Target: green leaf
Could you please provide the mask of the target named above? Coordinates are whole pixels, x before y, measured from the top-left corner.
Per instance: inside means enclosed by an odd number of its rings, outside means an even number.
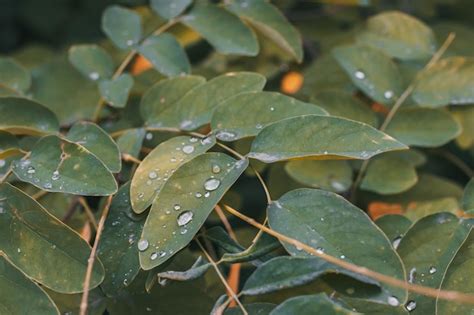
[[[128,49],[138,44],[141,39],[142,33],[141,19],[140,15],[131,10],[125,8],[117,5],[113,5],[108,7],[107,7],[102,16],[102,29],[104,32],[112,41],[116,46],[122,49]]]
[[[376,220],[375,222],[377,225],[385,234],[392,243],[395,249],[399,246],[399,240],[400,242],[402,235],[403,237],[410,227],[412,223],[409,219],[404,216],[400,215],[392,215],[388,214],[390,215],[385,215]]]
[[[257,295],[264,294],[309,283],[326,273],[334,273],[343,274],[352,277],[361,281],[373,284],[378,284],[372,280],[331,264],[319,258],[309,258],[285,256],[281,256],[272,259],[259,266],[249,277],[246,281],[242,289],[241,294],[248,295]]]
[[[19,148],[19,144],[17,138],[12,134],[8,132],[0,130],[0,154],[1,154],[5,151],[14,148]]]
[[[470,294],[474,294],[474,284],[472,280],[472,271],[474,268],[474,230],[472,229],[462,245],[457,252],[453,259],[449,264],[448,268],[443,276],[442,283],[440,289],[445,290],[451,290]],[[450,301],[438,299],[436,303],[436,314],[472,314],[474,310],[472,304],[466,304]]]
[[[462,149],[467,149],[474,146],[474,124],[471,122],[474,121],[474,106],[468,106],[461,106],[453,107],[449,108],[450,112],[455,120],[459,123],[461,127],[461,131],[456,140],[457,145]]]
[[[365,123],[374,127],[377,127],[378,123],[377,115],[365,104],[362,101],[355,97],[350,93],[339,90],[324,90],[317,93],[311,98],[311,102],[326,110],[331,116],[336,116],[353,120]]]
[[[105,79],[109,79],[112,75],[114,71],[114,63],[111,56],[102,48],[97,45],[74,45],[69,50],[69,60],[74,67],[82,74],[90,80],[95,81]]]
[[[128,154],[134,157],[138,157],[146,133],[145,129],[141,128],[132,129],[128,130],[121,135],[117,140],[117,144],[122,154]]]
[[[388,151],[406,149],[406,146],[387,135],[365,124],[337,117],[306,115],[282,120],[268,126],[259,133],[252,144],[251,150],[248,156],[267,163],[298,158],[333,159],[337,158],[352,159],[368,159],[373,156]]]
[[[367,46],[356,45],[337,46],[333,51],[333,55],[349,76],[354,84],[367,95],[377,102],[388,105],[393,104],[402,92],[402,77],[395,63],[390,58],[381,51]]]
[[[182,22],[197,32],[203,37],[219,52],[225,54],[234,54],[248,56],[256,56],[259,50],[258,42],[255,35],[239,18],[225,10],[215,5],[195,5],[189,13],[182,18]]]
[[[168,110],[172,110],[173,106],[189,91],[194,88],[205,83],[205,78],[198,76],[180,76],[159,81],[146,91],[142,98],[140,106],[141,115],[147,125],[154,126],[160,126],[161,122],[160,122],[162,113]]]
[[[35,186],[44,190],[54,192],[62,192],[80,195],[100,196],[114,194],[117,189],[117,184],[114,178],[105,165],[86,149],[82,146],[65,140],[62,140],[56,136],[48,136],[40,139],[34,146],[28,159],[13,162],[13,171],[18,178]]]
[[[333,315],[345,315],[356,314],[344,308],[330,299],[324,294],[319,294],[317,295],[313,295],[299,296],[288,299],[279,305],[274,309],[270,313],[270,315],[292,315],[296,314],[301,315],[312,315],[316,314]]]
[[[433,65],[419,74],[417,78],[417,82],[412,95],[413,100],[421,106],[426,107],[441,107],[450,104],[457,105],[472,104],[474,100],[474,58],[462,57],[448,57],[437,62]]]
[[[230,237],[230,235],[220,226],[215,226],[205,230],[202,234],[205,237],[213,243],[219,248],[223,250],[228,253],[239,253],[243,251],[245,247],[243,247]]]
[[[29,72],[15,61],[14,59],[1,57],[0,60],[0,88],[5,88],[9,91],[11,89],[18,92],[23,93],[27,91],[31,85],[31,77]]]
[[[462,205],[463,209],[467,211],[467,210],[474,209],[474,179],[471,179],[466,186],[463,194],[462,201]]]
[[[46,292],[54,302],[59,309],[61,314],[66,314],[75,315],[80,313],[80,307],[81,303],[82,295],[81,293],[75,294],[64,294],[56,292],[51,290],[45,289]],[[98,287],[89,292],[88,305],[87,311],[89,315],[101,315],[105,312],[106,304],[105,306],[106,298]]]
[[[233,0],[226,3],[226,8],[243,19],[271,40],[283,50],[291,55],[297,62],[301,62],[303,58],[303,53],[302,40],[300,35],[296,28],[291,25],[283,14],[274,6],[269,2],[257,0]]]
[[[121,159],[119,150],[117,145],[107,132],[106,132],[96,124],[88,122],[78,122],[72,126],[67,135],[68,140],[84,147],[104,163],[104,164],[111,172],[116,173],[120,171],[121,167]]]
[[[337,194],[325,191],[312,189],[299,189],[288,192],[277,201],[272,202],[268,208],[269,227],[282,234],[302,242],[327,254],[390,276],[403,280],[405,279],[404,270],[401,260],[393,249],[390,242],[382,232],[363,211],[353,205]],[[392,294],[401,301],[405,301],[406,291],[397,287],[391,287],[387,285],[383,285],[386,294]],[[294,256],[307,257],[311,255],[287,243],[282,243],[286,250]],[[382,302],[387,303],[388,296],[381,297]]]
[[[388,126],[386,132],[394,137],[401,142],[407,145],[412,145],[424,147],[437,147],[445,144],[459,135],[461,131],[461,127],[459,124],[448,111],[437,109],[413,108],[407,108],[398,111]]]
[[[175,253],[187,245],[199,230],[214,207],[224,194],[239,177],[248,165],[248,160],[236,160],[224,154],[218,153],[206,153],[195,158],[183,165],[173,173],[167,182],[162,188],[155,200],[144,227],[140,243],[145,249],[140,252],[140,264],[143,269],[148,270],[161,264],[170,258]]]
[[[418,181],[418,177],[414,165],[395,156],[388,153],[377,157],[371,161],[367,168],[366,173],[361,183],[360,188],[366,190],[378,193],[383,195],[400,193],[406,191],[415,185]]]
[[[105,294],[112,296],[122,289],[129,285],[137,275],[140,269],[138,254],[137,242],[142,230],[145,219],[144,217],[135,216],[132,210],[129,195],[130,184],[128,183],[121,187],[114,197],[112,201],[107,219],[105,223],[101,241],[98,248],[97,255],[104,264],[105,272],[105,277],[101,287]]]
[[[285,171],[295,180],[310,187],[319,188],[340,193],[346,191],[351,187],[352,181],[352,169],[347,161],[335,161],[323,160],[319,161],[313,160],[304,160],[302,161],[290,161],[285,166]]]
[[[191,69],[187,55],[183,48],[173,35],[166,33],[158,35],[152,35],[143,41],[138,48],[139,53],[149,60],[156,69],[163,74],[169,76],[175,76],[190,73]]]
[[[253,262],[253,264],[257,266],[261,264],[260,257],[267,258],[269,253],[275,250],[281,246],[277,239],[267,234],[263,233],[255,240],[253,240],[251,245],[247,249],[243,250],[239,250],[234,253],[226,253],[221,257],[221,261],[224,262],[234,263],[241,262]]]
[[[439,288],[446,269],[461,245],[467,237],[472,226],[472,222],[457,219],[453,214],[447,213],[438,213],[421,219],[413,225],[402,239],[400,244],[397,250],[405,264],[407,276],[410,283],[427,286],[434,288]],[[435,314],[436,299],[413,293],[409,293],[409,301],[414,301],[416,304],[408,302],[406,305],[409,311],[410,306],[416,305],[416,313],[421,314]]]
[[[153,10],[162,17],[166,19],[171,19],[176,17],[182,13],[192,2],[192,0],[150,0],[150,5]]]
[[[224,141],[234,141],[242,138],[255,136],[259,133],[261,129],[270,124],[283,119],[291,117],[309,114],[322,115],[327,115],[326,111],[315,105],[303,102],[276,92],[249,92],[239,94],[227,100],[219,105],[214,112],[211,122],[211,127],[217,138]]]
[[[3,210],[0,214],[0,250],[4,252],[10,261],[30,278],[55,291],[65,293],[75,293],[82,292],[90,251],[90,246],[74,231],[46,211],[41,205],[18,189],[8,184],[0,184],[0,203]],[[100,261],[96,260],[92,274],[91,283],[91,288],[98,286],[103,279],[104,275],[103,267]]]
[[[118,108],[122,108],[126,106],[130,91],[132,89],[134,81],[132,76],[128,74],[122,74],[115,79],[108,80],[104,80],[99,83],[99,90],[101,95],[107,103],[114,107]]]
[[[399,11],[388,11],[376,15],[368,19],[367,24],[368,31],[363,33],[357,38],[360,42],[382,50],[387,54],[393,57],[403,60],[429,59],[434,53],[437,45],[435,36],[430,28],[423,22],[411,16]]]
[[[409,204],[408,205],[404,214],[407,218],[413,221],[416,221],[424,217],[435,213],[444,212],[450,212],[456,214],[459,209],[459,204],[456,198],[449,197],[447,198],[443,198],[435,199],[427,201],[414,202]]]
[[[160,113],[160,115],[154,123],[155,126],[164,127],[178,127],[184,130],[193,130],[211,121],[212,113],[216,107],[231,97],[244,92],[261,91],[264,86],[266,81],[264,77],[256,73],[244,72],[232,72],[216,77],[204,84],[198,84],[170,107]]]
[[[388,305],[376,303],[369,302],[365,300],[356,298],[343,297],[342,299],[346,304],[350,308],[354,311],[366,315],[382,315],[380,314],[389,315],[408,315],[409,313],[402,304],[396,307]]]
[[[4,130],[16,134],[21,134],[38,135],[52,133],[56,133],[59,129],[59,123],[55,115],[49,109],[38,103],[29,99],[12,97],[7,97],[3,98],[0,98],[0,130]]]
[[[159,272],[157,275],[158,279],[162,280],[185,281],[193,280],[203,276],[212,265],[209,263],[204,261],[200,255],[195,262],[188,270],[182,271],[171,271]]]
[[[150,152],[138,167],[132,179],[130,193],[131,202],[133,209],[136,213],[142,213],[151,205],[153,201],[170,177],[181,165],[204,153],[215,145],[215,138],[211,137],[199,140],[198,138],[186,136],[175,137],[163,142]]]

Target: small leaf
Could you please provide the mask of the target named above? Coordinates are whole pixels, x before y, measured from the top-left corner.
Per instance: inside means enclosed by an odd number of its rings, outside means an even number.
[[[474,58],[462,57],[449,57],[441,60],[419,74],[417,78],[417,83],[411,97],[421,106],[426,107],[438,107],[445,106],[449,104],[458,105],[472,104],[474,100]]]
[[[138,157],[146,133],[145,129],[141,128],[132,129],[128,130],[117,139],[117,144],[122,154],[128,154],[136,158]]]
[[[168,109],[162,112],[155,123],[155,125],[163,127],[177,127],[184,130],[193,130],[211,121],[212,113],[216,107],[231,97],[245,92],[262,91],[266,81],[264,77],[256,73],[244,72],[232,72],[216,77],[204,84],[197,85],[187,93]]]
[[[236,160],[224,154],[218,153],[206,153],[195,158],[177,169],[162,188],[154,202],[145,224],[142,235],[142,242],[146,242],[148,246],[140,253],[140,264],[143,269],[148,270],[162,264],[190,242],[201,227],[214,207],[224,194],[243,172],[248,165],[248,160]]]
[[[352,277],[361,281],[373,284],[378,284],[372,280],[331,264],[319,258],[308,258],[285,256],[281,256],[272,259],[259,266],[249,277],[246,281],[242,289],[241,294],[248,295],[258,295],[303,285],[311,282],[317,278],[327,273],[334,273],[343,274]]]
[[[357,314],[353,312],[344,308],[327,297],[325,294],[322,293],[317,295],[313,295],[299,296],[288,299],[279,305],[271,311],[269,315],[291,315],[295,314],[302,315],[312,315],[316,314],[333,315],[348,315]]]
[[[138,14],[133,11],[117,5],[113,5],[108,7],[107,7],[102,16],[102,29],[104,32],[112,41],[116,46],[122,49],[127,49],[138,44],[141,39],[142,33],[141,19],[139,14]]]
[[[196,279],[204,275],[209,268],[212,267],[210,263],[204,261],[200,255],[193,265],[188,270],[184,271],[171,271],[159,272],[156,276],[160,279],[164,279],[176,281],[187,281]]]
[[[404,145],[391,137],[365,124],[341,118],[324,116],[306,115],[282,120],[268,126],[259,133],[253,142],[251,150],[248,156],[267,163],[298,158],[307,158],[330,159],[340,158],[349,159],[367,159],[377,154],[388,151],[406,149]]]
[[[219,105],[214,112],[211,123],[211,127],[217,138],[224,141],[234,141],[243,138],[257,135],[261,129],[270,124],[286,118],[308,114],[327,115],[326,111],[315,105],[303,102],[276,92],[250,92],[239,94],[227,100]]]
[[[101,95],[107,103],[114,107],[118,108],[122,108],[126,106],[130,91],[132,89],[134,81],[132,76],[128,74],[122,74],[115,79],[101,81],[99,84],[99,90]]]
[[[42,290],[40,286],[36,284],[24,275],[21,271],[17,269],[11,264],[4,257],[0,255],[0,289],[2,293],[2,298],[0,301],[0,310],[2,314],[29,314],[33,309],[35,314],[46,315],[60,315],[59,311],[49,296]],[[25,298],[27,298],[27,303],[25,303]]]
[[[102,48],[96,45],[74,45],[69,50],[69,60],[73,66],[87,78],[93,81],[104,79],[109,79],[112,75],[114,71],[114,63],[111,56]]]
[[[474,209],[474,179],[471,179],[466,186],[463,194],[462,201],[462,205],[463,209],[467,211],[467,210]]]
[[[183,164],[204,153],[214,146],[216,139],[212,137],[199,140],[198,138],[186,136],[175,137],[163,142],[150,152],[137,169],[133,177],[131,184],[130,194],[132,206],[135,213],[141,213],[147,209],[152,203],[171,175]]]
[[[120,171],[121,167],[121,159],[119,150],[117,145],[109,135],[109,134],[97,125],[89,122],[78,122],[72,126],[67,135],[67,139],[72,142],[74,142],[84,147],[88,150],[104,163],[104,164],[111,172],[116,173]]]
[[[5,253],[10,261],[30,278],[55,291],[65,293],[75,293],[82,292],[84,279],[91,249],[89,245],[74,231],[50,214],[34,200],[18,189],[8,184],[0,184],[0,203],[3,210],[0,214],[0,250]],[[100,261],[96,260],[92,273],[91,284],[91,289],[97,286],[102,282],[104,275],[103,267]],[[67,275],[67,281],[65,281],[65,275]]]
[[[182,18],[183,23],[193,29],[206,39],[218,52],[225,54],[234,54],[248,56],[256,56],[259,50],[258,42],[255,35],[239,18],[225,10],[215,5],[195,5],[191,11]]]
[[[167,110],[172,108],[187,92],[196,87],[205,83],[205,78],[198,76],[180,76],[159,81],[146,91],[141,100],[140,109],[142,116],[148,126],[160,126],[161,114]]]
[[[158,35],[153,35],[144,40],[138,48],[138,51],[147,59],[151,62],[151,63],[158,71],[167,76],[175,76],[190,73],[190,64],[187,56],[183,48],[173,35],[166,33]]]
[[[379,50],[367,46],[357,45],[346,45],[337,47],[333,50],[333,54],[341,66],[350,77],[353,83],[367,95],[379,103],[390,105],[399,97],[402,92],[402,77],[396,65],[389,57]]]
[[[27,91],[31,85],[31,77],[29,72],[11,58],[0,57],[0,88],[6,88],[7,90],[11,89],[18,92],[23,93]]]
[[[342,192],[346,191],[351,187],[352,181],[352,169],[347,161],[335,161],[323,160],[319,161],[313,160],[309,160],[299,161],[297,160],[288,162],[285,166],[285,171],[295,180],[305,185],[316,188],[319,188],[336,192]]]
[[[296,28],[291,25],[286,18],[275,6],[268,2],[257,0],[232,0],[227,3],[226,8],[248,22],[251,25],[273,41],[281,48],[292,56],[297,62],[301,62],[303,58],[303,53],[302,40],[300,35]]]
[[[412,145],[424,147],[437,147],[445,144],[459,135],[461,131],[461,127],[448,111],[437,109],[413,108],[407,108],[398,111],[388,126],[386,132],[394,137],[401,142],[407,145]]]
[[[166,19],[171,19],[176,17],[182,13],[192,2],[192,0],[150,0],[150,5],[153,10],[162,17]]]
[[[399,11],[388,11],[376,15],[368,19],[367,24],[368,31],[361,34],[358,38],[360,42],[382,50],[387,54],[393,57],[404,60],[409,60],[428,59],[433,55],[436,49],[436,39],[431,29],[421,21],[411,16]]]
[[[100,196],[114,194],[117,189],[117,184],[114,178],[105,165],[86,149],[84,147],[74,143],[63,140],[55,136],[48,136],[40,139],[34,146],[28,159],[13,162],[13,170],[16,176],[21,180],[29,183],[44,190],[54,192],[62,192],[80,195]]]
[[[409,219],[404,216],[400,215],[385,215],[374,221],[377,225],[385,234],[392,243],[395,249],[397,248],[402,236],[404,236],[407,231],[410,227],[412,223]]]
[[[370,219],[364,212],[353,205],[337,194],[315,189],[299,189],[288,192],[277,201],[272,202],[268,208],[268,217],[270,227],[279,233],[300,241],[327,254],[390,276],[403,280],[405,279],[403,266],[400,259],[383,233]],[[387,298],[392,295],[396,296],[400,301],[405,301],[406,291],[397,287],[393,287],[383,284],[384,293],[377,298],[384,303],[388,303]],[[311,255],[291,245],[283,242],[281,243],[292,256],[310,257]]]
[[[4,98],[0,98],[0,130],[4,130],[16,134],[21,134],[38,135],[52,133],[56,133],[59,129],[59,123],[54,113],[42,105],[34,101],[24,98],[6,97]]]

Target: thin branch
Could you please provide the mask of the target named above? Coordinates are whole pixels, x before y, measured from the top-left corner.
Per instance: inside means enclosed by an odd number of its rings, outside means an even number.
[[[129,154],[125,153],[122,154],[122,159],[127,162],[131,162],[136,164],[140,164],[142,161],[136,158]]]
[[[253,219],[226,205],[223,207],[229,212],[255,227],[269,234],[286,243],[290,244],[326,261],[350,271],[354,272],[384,283],[426,296],[465,303],[474,304],[474,295],[455,291],[446,291],[414,284],[371,270],[365,267],[359,266],[338,258],[331,256],[320,251],[299,241],[289,237],[258,223]]]
[[[251,165],[250,166],[250,167],[253,171],[258,179],[265,193],[267,201],[267,205],[269,205],[272,201],[272,199],[268,188],[265,182],[259,172]]]
[[[240,159],[242,159],[242,160],[246,159],[245,157],[236,151],[226,145],[223,144],[219,142],[216,142],[217,145],[221,147],[227,151],[231,153]]]
[[[237,241],[237,239],[236,235],[231,226],[227,218],[219,205],[215,205],[214,209],[219,217],[228,233],[233,240]]]
[[[87,315],[88,300],[90,285],[92,275],[93,267],[95,260],[98,246],[106,219],[109,212],[110,207],[112,200],[112,194],[108,198],[102,213],[98,226],[93,246],[88,260],[88,264],[84,281],[83,288],[83,293],[80,306],[80,315]]]
[[[92,211],[84,197],[80,196],[78,200],[78,201],[82,206],[89,220],[92,224],[95,230],[97,231],[98,226],[94,215]]]
[[[37,200],[48,194],[50,192],[43,190],[41,190],[37,192],[31,196],[31,198]]]

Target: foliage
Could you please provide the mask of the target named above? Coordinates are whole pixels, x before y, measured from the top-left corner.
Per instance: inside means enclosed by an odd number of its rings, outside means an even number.
[[[88,44],[77,43],[63,51],[42,53],[30,47],[0,59],[0,314],[359,314],[468,314],[474,312],[473,244],[474,184],[472,165],[474,160],[474,60],[472,56],[472,30],[468,24],[425,23],[430,7],[414,7],[414,16],[364,1],[322,1],[326,5],[293,1],[233,0],[228,1],[154,0],[109,5],[101,15],[101,30],[106,37]],[[308,8],[325,16],[316,22],[297,17]]]

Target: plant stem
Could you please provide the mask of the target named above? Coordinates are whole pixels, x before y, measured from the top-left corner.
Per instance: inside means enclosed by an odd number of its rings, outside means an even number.
[[[80,196],[78,200],[79,204],[80,203],[84,209],[89,220],[93,226],[96,231],[98,227],[97,222],[93,213],[87,202],[84,197]]]

